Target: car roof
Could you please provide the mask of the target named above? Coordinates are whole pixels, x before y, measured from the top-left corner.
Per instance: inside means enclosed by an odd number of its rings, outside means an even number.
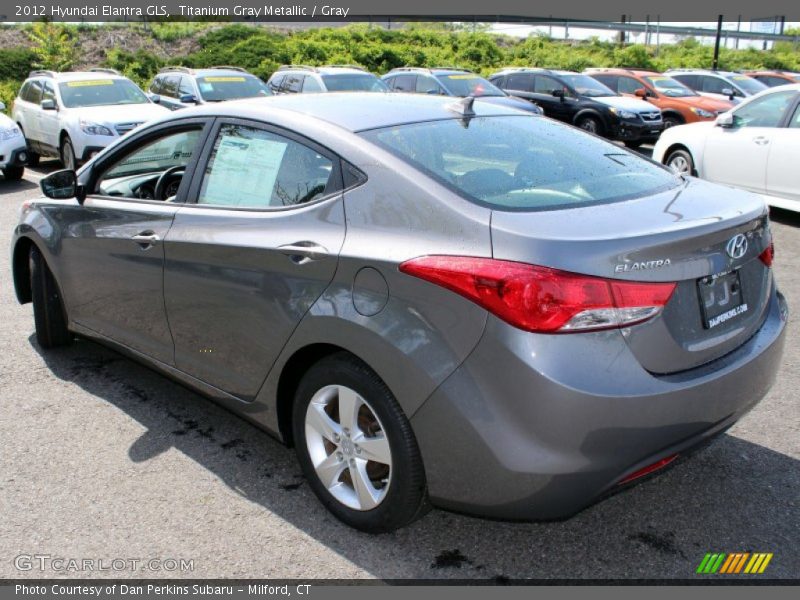
[[[515,73],[535,73],[557,75],[555,76],[564,75],[572,75],[579,74],[578,72],[574,71],[559,69],[551,69],[536,67],[506,67],[494,73],[490,77]]]
[[[41,78],[52,79],[59,82],[68,81],[106,79],[114,79],[127,80],[128,78],[111,70],[97,70],[93,71],[75,71],[65,72],[43,71],[32,71],[29,75],[28,79]]]
[[[282,73],[317,73],[322,75],[329,74],[353,74],[374,75],[366,69],[356,65],[326,65],[318,66],[296,65],[283,65],[278,70],[273,73],[273,76]]]
[[[403,124],[463,117],[451,107],[463,101],[447,97],[411,94],[379,94],[364,92],[334,92],[326,94],[295,94],[245,99],[181,110],[178,116],[185,116],[190,114],[203,115],[259,119],[282,112],[296,113],[333,124],[349,131],[354,132]],[[531,115],[512,108],[478,100],[472,105],[476,116]]]
[[[189,75],[193,75],[197,77],[203,77],[213,75],[243,76],[255,77],[254,75],[244,70],[223,68],[209,68],[205,69],[194,69],[194,73],[188,73]]]

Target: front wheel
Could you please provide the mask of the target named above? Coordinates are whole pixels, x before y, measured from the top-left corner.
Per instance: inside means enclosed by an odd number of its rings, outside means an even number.
[[[61,161],[65,169],[75,170],[77,167],[77,162],[73,146],[70,137],[65,135],[61,143],[60,154]]]
[[[694,173],[694,163],[691,155],[686,149],[677,149],[670,153],[665,162],[665,165],[671,168],[680,174],[691,175]]]
[[[34,247],[30,249],[29,264],[34,317],[37,340],[40,346],[44,348],[50,348],[69,345],[73,340],[73,336],[69,331],[60,292],[54,277],[38,248]]]
[[[679,117],[675,115],[665,115],[663,119],[664,129],[668,129],[672,127],[684,124],[684,121]]]
[[[5,179],[8,181],[17,181],[21,180],[24,174],[24,167],[8,167],[2,170]]]
[[[577,121],[576,126],[583,130],[596,135],[602,135],[602,126],[600,122],[597,118],[590,116],[584,116]]]
[[[422,515],[428,507],[426,481],[420,453],[410,425],[395,398],[380,378],[361,361],[346,353],[338,353],[323,359],[308,370],[298,387],[293,408],[293,431],[297,455],[307,481],[324,506],[340,520],[352,527],[370,533],[390,532],[408,524]]]

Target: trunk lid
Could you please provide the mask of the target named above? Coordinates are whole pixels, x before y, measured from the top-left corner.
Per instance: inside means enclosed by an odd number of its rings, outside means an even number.
[[[589,275],[630,281],[677,282],[675,292],[661,314],[647,322],[622,329],[623,336],[644,368],[653,373],[664,374],[690,369],[723,356],[745,342],[762,324],[772,285],[772,273],[758,257],[771,243],[766,207],[762,199],[749,193],[689,179],[684,185],[669,191],[637,199],[607,204],[552,211],[516,212],[492,211],[493,258],[524,262]],[[728,246],[740,234],[746,242],[747,251],[728,253]]]

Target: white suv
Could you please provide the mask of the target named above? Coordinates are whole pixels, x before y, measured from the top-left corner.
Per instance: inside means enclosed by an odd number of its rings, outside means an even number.
[[[28,155],[25,140],[18,126],[8,117],[1,112],[6,108],[4,103],[0,102],[0,170],[6,180],[11,180],[15,181],[21,179],[24,173],[24,167],[28,159]]]
[[[767,89],[766,85],[755,79],[743,74],[725,71],[717,71],[701,69],[690,69],[676,69],[668,70],[663,74],[677,80],[701,95],[721,100],[728,100],[737,105],[744,99]]]
[[[268,80],[267,85],[274,94],[337,92],[388,92],[388,87],[377,77],[360,66],[346,65],[331,65],[316,67],[301,65],[283,65]]]
[[[58,157],[65,167],[73,169],[118,138],[145,122],[162,115],[167,110],[155,103],[159,98],[151,99],[131,81],[110,69],[93,69],[85,72],[72,72],[32,71],[22,86],[14,104],[13,118],[22,130],[29,147],[29,165],[36,166],[40,155]]]

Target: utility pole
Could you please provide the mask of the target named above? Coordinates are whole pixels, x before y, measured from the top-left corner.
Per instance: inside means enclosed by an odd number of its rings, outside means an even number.
[[[624,46],[626,39],[626,35],[624,29],[622,29],[619,33],[619,42],[621,46]],[[626,15],[623,14],[621,18],[621,23],[624,25],[626,22]]]
[[[718,69],[719,57],[720,42],[722,29],[723,19],[723,15],[719,15],[718,18],[717,28],[715,42],[712,70],[716,71]]]

